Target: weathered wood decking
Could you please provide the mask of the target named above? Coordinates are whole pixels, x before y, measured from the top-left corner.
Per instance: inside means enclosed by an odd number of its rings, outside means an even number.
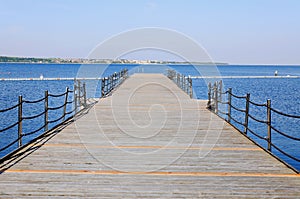
[[[127,79],[111,96],[99,100],[97,104],[75,122],[68,125],[60,131],[54,132],[47,137],[32,145],[10,161],[5,162],[0,168],[5,170],[0,176],[0,198],[20,198],[27,197],[40,198],[57,197],[76,198],[80,197],[89,198],[220,198],[224,197],[233,198],[259,198],[264,197],[295,198],[300,197],[300,176],[255,145],[218,117],[205,109],[206,102],[191,99],[165,76],[157,74],[136,74]]]

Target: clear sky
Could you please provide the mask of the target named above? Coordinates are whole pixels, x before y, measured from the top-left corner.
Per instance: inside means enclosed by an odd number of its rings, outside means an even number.
[[[86,57],[96,45],[113,35],[132,29],[146,27],[158,27],[176,30],[194,39],[206,49],[214,61],[228,62],[234,64],[300,64],[300,0],[294,0],[171,0],[0,0],[0,55],[15,56],[56,57]]]

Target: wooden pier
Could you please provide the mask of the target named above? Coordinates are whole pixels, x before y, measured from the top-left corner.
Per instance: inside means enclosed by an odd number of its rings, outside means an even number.
[[[101,98],[97,104],[77,117],[75,121],[66,124],[18,152],[13,158],[1,164],[0,185],[0,198],[47,198],[52,197],[81,198],[278,198],[300,198],[300,175],[254,144],[232,127],[217,116],[206,109],[206,101],[192,99],[165,76],[158,74],[136,74],[131,76],[110,95],[105,98]]]

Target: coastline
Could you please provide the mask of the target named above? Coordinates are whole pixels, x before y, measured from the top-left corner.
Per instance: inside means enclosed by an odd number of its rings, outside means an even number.
[[[0,64],[23,64],[42,65],[111,65],[109,64],[118,65],[136,65],[151,66],[155,65],[160,66],[167,65],[188,66],[192,65],[199,66],[207,66],[211,65],[222,66],[239,67],[256,66],[267,66],[272,67],[276,66],[281,67],[300,67],[300,63],[299,65],[291,65],[285,64],[287,65],[281,64],[283,65],[273,64],[275,65],[267,64],[217,64],[191,64],[187,63],[173,64],[175,63],[169,64],[148,64],[142,63],[144,64],[132,63],[38,63],[20,62],[0,62]]]
[[[152,63],[143,63],[145,62],[137,63],[121,63],[117,62],[107,63],[101,62],[97,63],[93,62],[77,62],[79,63],[60,62],[56,63],[52,62],[0,62],[0,64],[20,64],[47,65],[95,65],[99,64],[104,65],[108,65],[112,64],[117,65],[141,65],[145,66],[162,65],[174,65],[181,66],[179,65],[186,66],[192,65],[201,66],[209,66],[209,65],[238,67],[253,66],[268,66],[272,67],[276,66],[281,67],[287,66],[285,67],[300,67],[300,64],[239,64],[223,63],[219,62],[215,63],[204,63],[198,62],[200,63],[194,62],[189,63],[187,62],[180,62]]]
[[[144,62],[138,63],[121,63],[117,62],[105,63],[101,62],[97,63],[93,62],[78,62],[74,63],[64,62],[60,62],[56,63],[52,62],[16,62],[0,62],[0,64],[110,64],[127,65],[231,65],[228,63],[191,63],[185,62],[187,63],[178,62],[172,63],[174,62],[168,63],[169,62],[163,63],[142,63]]]

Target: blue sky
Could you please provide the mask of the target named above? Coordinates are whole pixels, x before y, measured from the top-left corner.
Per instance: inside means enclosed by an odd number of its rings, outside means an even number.
[[[300,1],[296,0],[180,0],[71,0],[0,0],[0,55],[17,56],[58,57],[86,57],[96,45],[113,35],[132,29],[146,27],[160,27],[178,31],[192,38],[205,48],[213,60],[227,62],[235,64],[300,64]],[[139,54],[141,59],[148,58]]]

